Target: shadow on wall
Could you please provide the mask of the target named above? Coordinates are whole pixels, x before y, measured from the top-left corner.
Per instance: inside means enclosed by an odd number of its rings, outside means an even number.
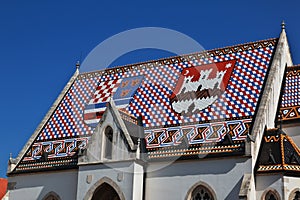
[[[200,160],[191,162],[187,161],[183,162],[179,161],[180,162],[177,161],[159,170],[153,170],[152,172],[151,167],[156,168],[159,163],[155,164],[156,163],[153,163],[149,166],[150,170],[148,168],[149,173],[148,173],[147,177],[162,177],[183,176],[189,175],[210,174],[226,174],[234,168],[240,163],[244,163],[249,159],[247,158],[240,158],[236,159],[211,159],[207,160],[201,159]]]
[[[223,199],[228,200],[236,199],[237,196],[238,198],[240,190],[243,179],[243,176],[236,184],[231,191],[227,196],[227,197]]]

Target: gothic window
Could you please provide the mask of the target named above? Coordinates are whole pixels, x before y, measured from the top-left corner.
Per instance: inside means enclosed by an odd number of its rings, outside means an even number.
[[[53,192],[51,192],[47,194],[43,199],[44,200],[60,200],[59,196],[55,193]]]
[[[300,200],[300,191],[295,191],[297,192],[293,192],[292,195],[292,200]]]
[[[270,191],[267,192],[264,199],[267,200],[279,200],[279,194],[275,191],[270,190]]]
[[[111,159],[112,157],[112,150],[113,144],[112,146],[113,138],[113,129],[109,126],[107,126],[105,130],[105,142],[104,147],[105,145],[104,152],[104,157],[107,159]]]
[[[51,195],[49,196],[44,200],[58,200],[55,196]]]
[[[199,186],[198,186],[192,191],[191,200],[214,200],[212,193],[205,187],[201,185]]]

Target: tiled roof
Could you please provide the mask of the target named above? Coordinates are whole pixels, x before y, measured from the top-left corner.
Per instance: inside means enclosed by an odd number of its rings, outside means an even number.
[[[3,196],[4,198],[4,194],[5,195],[7,191],[7,187],[8,183],[7,179],[1,178],[0,179],[0,198],[1,200]]]
[[[293,121],[298,120],[300,119],[300,65],[295,65],[297,66],[287,67],[285,81],[283,88],[281,102],[280,111],[282,119],[285,122]]]
[[[225,135],[229,134],[235,143],[223,149],[228,152],[235,151],[237,145],[242,148],[243,141],[250,132],[253,117],[261,94],[277,41],[277,38],[260,41],[197,53],[114,68],[101,71],[80,74],[72,84],[53,113],[45,124],[32,144],[16,167],[14,172],[49,169],[76,167],[78,149],[85,148],[90,137],[93,133],[94,128],[101,119],[109,99],[113,98],[117,108],[129,115],[122,117],[134,116],[131,120],[141,117],[145,132],[146,149],[152,153],[156,148],[163,152],[165,148],[177,147],[185,139],[191,145],[198,145],[196,152],[202,151],[200,145],[205,144],[211,145],[223,141]],[[212,146],[211,152],[220,151]],[[47,158],[45,162],[45,153]]]
[[[284,133],[281,129],[272,129],[265,132],[262,143],[257,163],[257,173],[290,172],[300,172],[300,150],[290,137]]]

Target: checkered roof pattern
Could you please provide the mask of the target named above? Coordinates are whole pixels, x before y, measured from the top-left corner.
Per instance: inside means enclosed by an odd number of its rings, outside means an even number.
[[[289,67],[288,67],[286,75],[285,87],[284,87],[281,105],[281,108],[289,107],[294,106],[300,106],[300,65],[297,66]]]
[[[136,91],[128,106],[124,107],[123,111],[134,117],[142,116],[142,122],[147,132],[156,129],[170,127],[179,127],[187,125],[194,125],[208,123],[212,124],[216,122],[245,119],[250,123],[255,112],[260,96],[271,60],[278,39],[269,39],[230,47],[153,61],[94,72],[80,74],[76,79],[40,132],[21,162],[24,168],[32,169],[35,168],[35,161],[39,162],[45,147],[50,152],[51,162],[58,158],[61,162],[77,164],[63,159],[74,158],[72,155],[76,155],[76,150],[82,146],[86,146],[88,139],[93,133],[93,128],[85,123],[84,116],[85,109],[90,103],[95,104],[99,102],[106,102],[117,90],[122,81],[128,78],[138,76],[143,76],[140,86]],[[183,69],[191,67],[198,67],[202,65],[234,60],[235,64],[226,88],[216,101],[199,112],[195,112],[190,115],[181,115],[173,110],[170,98],[174,90]],[[38,166],[37,170],[47,165]],[[82,139],[86,139],[86,142],[82,143]],[[19,167],[16,169],[23,170]],[[63,157],[66,153],[67,157]]]
[[[163,62],[155,62],[132,66],[129,70],[125,70],[127,66],[120,69],[112,69],[102,72],[83,74],[79,76],[54,113],[40,134],[37,140],[49,140],[59,138],[80,136],[92,134],[93,130],[85,124],[82,116],[85,105],[90,102],[104,101],[103,99],[108,98],[118,87],[121,79],[134,76],[143,75],[144,78],[133,99],[126,109],[128,113],[137,117],[142,116],[144,126],[147,128],[190,123],[206,122],[212,120],[223,120],[235,118],[252,117],[254,114],[268,68],[277,39],[273,39],[251,44],[257,48],[250,48],[246,45],[238,51],[233,51],[226,54],[220,53],[216,55],[216,51],[222,52],[222,50],[207,51],[211,56],[202,57],[190,55],[186,56],[179,61],[173,62],[174,58],[167,59]],[[194,114],[190,116],[183,116],[173,111],[169,98],[183,69],[188,67],[199,66],[206,64],[219,62],[236,59],[236,63],[226,89],[222,96],[214,103],[200,112]],[[262,46],[258,44],[268,42],[268,45]]]
[[[210,124],[215,127],[216,123],[235,120],[247,120],[247,123],[251,123],[257,106],[271,60],[277,42],[277,38],[229,47],[169,58],[115,68],[108,69],[101,71],[80,74],[73,83],[40,132],[38,136],[26,153],[16,170],[24,171],[28,170],[57,167],[56,159],[59,159],[62,163],[69,162],[68,166],[76,166],[76,159],[74,156],[79,148],[85,148],[88,142],[89,138],[93,133],[94,129],[85,122],[84,118],[85,110],[89,104],[96,104],[100,102],[106,102],[117,90],[122,81],[131,77],[142,76],[143,78],[138,88],[127,106],[122,108],[127,113],[131,116],[137,117],[141,116],[143,124],[147,132],[155,129],[171,127],[178,128],[186,126],[196,126],[202,124]],[[234,61],[235,65],[233,69],[227,86],[213,103],[201,110],[187,115],[179,114],[173,110],[170,98],[182,73],[183,69],[194,67],[200,68],[203,65],[216,63],[226,61]],[[48,154],[51,161],[42,162],[43,152]],[[236,137],[243,137],[239,135]]]
[[[299,120],[300,118],[300,83],[299,85],[300,79],[300,65],[296,65],[298,66],[292,66],[287,68],[286,73],[284,86],[283,86],[281,102],[280,109],[280,114],[278,120],[288,121],[291,120]]]

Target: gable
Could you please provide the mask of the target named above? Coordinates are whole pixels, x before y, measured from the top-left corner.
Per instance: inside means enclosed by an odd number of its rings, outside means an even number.
[[[137,148],[138,143],[137,138],[143,137],[143,131],[138,124],[138,120],[127,114],[117,110],[114,103],[111,99],[100,121],[96,127],[93,134],[90,139],[86,151],[82,152],[83,156],[79,158],[79,164],[81,164],[117,161],[122,161],[135,159],[135,155],[134,153]],[[130,134],[128,133],[133,130],[135,130],[135,134]],[[109,158],[104,155],[108,155],[109,153]],[[131,120],[127,119],[131,118]]]
[[[266,173],[283,172],[287,174],[290,173],[294,176],[300,172],[300,150],[290,137],[284,133],[281,129],[269,129],[271,130],[266,130],[262,139],[262,143],[261,147],[256,166],[256,173]]]

